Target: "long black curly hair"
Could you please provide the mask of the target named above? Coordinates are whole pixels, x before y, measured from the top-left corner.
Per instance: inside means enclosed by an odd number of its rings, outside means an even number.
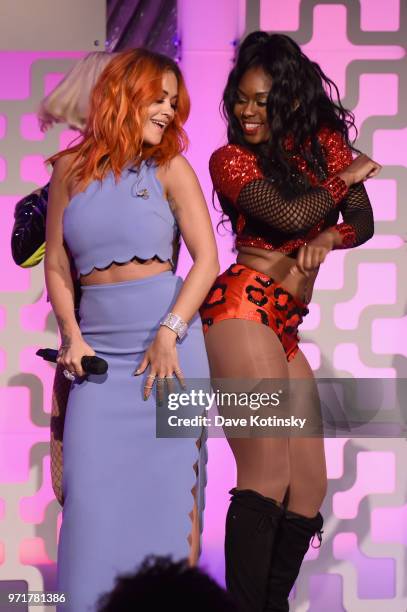
[[[257,31],[248,35],[238,48],[235,64],[229,75],[221,104],[221,110],[227,122],[227,134],[229,144],[241,145],[255,153],[265,177],[273,178],[276,185],[287,198],[304,193],[310,186],[308,179],[290,160],[295,153],[305,159],[309,168],[319,180],[324,180],[328,174],[324,153],[317,137],[319,131],[323,126],[340,133],[351,149],[357,151],[350,142],[349,132],[352,127],[357,135],[353,114],[342,106],[338,89],[334,82],[326,76],[318,64],[306,57],[296,42],[288,36]],[[266,106],[270,135],[269,142],[253,145],[248,143],[244,138],[241,126],[233,110],[239,97],[237,90],[244,73],[249,69],[259,67],[271,77],[272,83]],[[286,144],[288,135],[293,139],[293,148],[288,151]],[[223,211],[230,217],[227,204],[221,201]]]

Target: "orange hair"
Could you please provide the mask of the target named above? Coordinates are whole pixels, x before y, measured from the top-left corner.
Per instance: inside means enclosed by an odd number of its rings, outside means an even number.
[[[158,165],[163,165],[185,149],[188,143],[186,134],[182,127],[189,115],[190,103],[183,77],[176,63],[166,56],[143,49],[134,49],[117,54],[104,69],[91,94],[89,117],[84,132],[82,141],[77,145],[60,152],[49,158],[49,162],[53,163],[59,158],[68,154],[74,154],[72,163],[66,177],[75,176],[80,186],[84,187],[92,180],[101,180],[112,170],[117,181],[126,166],[137,166],[143,160],[154,159]],[[174,72],[178,83],[178,97],[177,108],[173,119],[165,130],[160,145],[143,145],[143,127],[147,114],[147,107],[162,96],[162,76],[167,71]]]

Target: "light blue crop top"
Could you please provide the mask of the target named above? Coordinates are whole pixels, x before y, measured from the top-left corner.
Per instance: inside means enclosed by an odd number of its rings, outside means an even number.
[[[156,174],[156,164],[143,162],[138,171],[123,170],[121,177],[116,184],[113,173],[109,173],[103,181],[93,180],[84,191],[75,195],[64,210],[63,221],[64,238],[73,257],[78,274],[85,275],[95,269],[106,269],[112,262],[125,263],[135,257],[145,260],[155,256],[164,261],[169,260],[172,264],[173,242],[177,229],[177,224]]]

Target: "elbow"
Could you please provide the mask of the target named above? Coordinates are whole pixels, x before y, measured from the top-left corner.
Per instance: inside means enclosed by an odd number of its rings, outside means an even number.
[[[219,274],[220,270],[220,266],[216,250],[212,255],[204,254],[202,256],[194,258],[194,265],[199,267],[206,280],[211,284],[216,279]]]
[[[208,265],[209,267],[209,276],[211,276],[213,282],[216,279],[220,272],[220,266],[217,254],[210,260],[210,261]]]
[[[363,234],[363,238],[360,242],[360,244],[366,243],[368,241],[374,236],[374,224],[373,219],[367,224],[366,225],[365,230]]]
[[[216,265],[213,269],[213,280],[216,280],[220,273],[220,265],[218,261],[217,261]]]

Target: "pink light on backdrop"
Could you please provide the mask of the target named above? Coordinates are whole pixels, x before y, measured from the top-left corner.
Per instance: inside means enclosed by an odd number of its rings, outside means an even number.
[[[30,79],[29,77],[32,64],[39,59],[52,59],[61,58],[78,59],[85,54],[81,52],[8,52],[2,51],[0,54],[0,74],[8,76],[0,81],[0,100],[20,100],[30,97]]]
[[[381,0],[360,0],[361,20],[361,31],[397,31],[400,25],[400,0],[387,0],[384,2]],[[275,2],[268,0],[261,0],[260,5],[260,29],[268,31],[293,31],[298,30],[299,26],[301,0],[285,0],[283,8]]]
[[[337,85],[342,96],[348,95],[345,84],[346,69],[350,62],[357,60],[399,59],[404,57],[405,53],[402,47],[389,45],[385,46],[375,45],[356,45],[349,41],[346,34],[347,10],[344,5],[322,5],[314,7],[313,37],[311,41],[301,47],[305,54],[320,64],[324,71]]]
[[[42,466],[42,474],[41,485],[34,495],[27,497],[21,497],[19,504],[19,510],[21,519],[25,522],[30,523],[39,524],[43,522],[45,517],[45,512],[49,503],[53,501],[54,495],[51,484],[50,461],[50,457],[48,456],[43,459]]]
[[[19,560],[22,565],[34,565],[32,566],[49,565],[54,564],[54,561],[50,559],[45,549],[44,539],[40,537],[34,538],[26,538],[21,541],[19,549]]]
[[[50,173],[45,164],[45,157],[41,155],[32,155],[24,157],[21,161],[20,172],[21,180],[30,183],[34,183],[40,187],[41,187],[50,181]]]
[[[382,367],[371,368],[364,363],[360,355],[360,350],[356,344],[349,342],[344,342],[336,345],[333,355],[333,365],[336,370],[346,372],[348,377],[365,378],[383,378],[383,379],[396,377],[396,371],[394,368]]]
[[[303,341],[301,344],[301,349],[309,363],[311,367],[314,371],[318,370],[321,366],[322,359],[321,358],[321,348],[314,343]]]
[[[30,390],[26,387],[5,387],[0,389],[0,483],[12,483],[27,482],[29,477],[29,464],[31,448],[38,442],[49,442],[49,429],[45,427],[38,427],[32,422],[30,412]]]
[[[47,293],[45,288],[39,299],[32,304],[20,307],[20,324],[22,329],[26,331],[41,331],[45,330],[48,317],[52,309],[50,304],[47,300]]]
[[[260,5],[260,29],[271,32],[276,31],[276,32],[285,30],[294,31],[299,28],[299,11],[301,0],[285,0],[283,9],[275,3],[265,0],[261,0]]]
[[[361,553],[360,546],[356,533],[340,533],[335,536],[333,544],[333,554],[336,559],[350,561],[356,570],[357,576],[357,596],[361,599],[382,599],[395,597],[395,574],[396,568],[394,559],[369,557]],[[375,577],[372,582],[372,575]]]
[[[327,460],[327,475],[329,479],[338,479],[342,477],[344,472],[344,448],[348,441],[348,438],[340,438],[336,439],[330,438],[325,440],[325,449],[327,453],[326,462]]]
[[[366,307],[373,307],[378,304],[394,304],[397,300],[397,275],[394,263],[360,263],[357,270],[358,276],[357,293],[349,300],[345,303],[336,304],[334,312],[335,324],[340,329],[355,329],[359,326],[361,314],[366,312]],[[380,279],[380,292],[378,289],[378,282],[372,283],[372,278]]]
[[[375,31],[379,32],[384,31],[395,31],[399,29],[400,25],[400,0],[386,0],[386,2],[382,2],[382,0],[360,0],[361,14],[361,30],[366,31]]]
[[[52,91],[60,82],[64,77],[66,73],[61,73],[57,72],[59,73],[49,73],[45,76],[44,85],[44,94],[45,96],[52,92]]]
[[[397,217],[397,183],[395,180],[387,179],[377,179],[367,183],[366,188],[372,203],[375,221],[394,221]]]
[[[6,133],[6,127],[7,125],[6,118],[4,115],[0,115],[0,139],[4,138]]]
[[[348,519],[355,518],[358,513],[358,508],[362,499],[373,493],[393,493],[395,489],[395,457],[393,453],[389,452],[373,452],[375,451],[364,452],[360,451],[357,455],[357,478],[355,483],[345,491],[337,492],[333,495],[333,511],[338,518]]]
[[[65,129],[60,133],[59,138],[59,149],[62,150],[71,146],[72,146],[78,142],[78,132],[73,130]]]
[[[396,317],[387,319],[377,318],[372,322],[372,351],[378,354],[386,354],[401,355],[407,358],[407,347],[406,343],[407,333],[407,315],[402,317]]]
[[[329,254],[319,272],[315,286],[315,290],[338,290],[343,288],[344,284],[344,263],[346,256],[345,251],[336,251]]]
[[[398,99],[399,79],[397,74],[375,74],[361,74],[359,81],[359,99],[357,105],[353,110],[359,131],[363,130],[363,122],[368,118],[376,116],[381,116],[396,115],[398,111]],[[377,92],[385,92],[386,96],[377,95]]]
[[[379,543],[390,542],[399,542],[407,547],[407,504],[403,506],[391,508],[385,507],[372,509],[371,522],[371,530],[372,540]]]
[[[5,159],[1,157],[0,160],[0,182],[2,182],[6,179],[7,171],[7,163]]]
[[[34,375],[41,383],[43,394],[43,408],[45,412],[50,413],[51,411],[52,386],[55,373],[55,366],[53,366],[46,361],[38,358],[35,353],[41,346],[26,346],[20,353],[19,367],[21,372]]]
[[[302,331],[307,331],[315,329],[320,325],[321,319],[321,310],[319,304],[315,303],[310,303],[308,306],[309,311],[308,315],[304,319],[304,321],[301,327]]]
[[[22,139],[37,141],[44,140],[45,134],[40,130],[36,113],[32,113],[23,115],[22,114],[20,127]]]
[[[380,159],[381,164],[388,165],[399,165],[404,167],[406,164],[407,138],[407,128],[395,130],[376,129],[373,138],[373,155]]]

